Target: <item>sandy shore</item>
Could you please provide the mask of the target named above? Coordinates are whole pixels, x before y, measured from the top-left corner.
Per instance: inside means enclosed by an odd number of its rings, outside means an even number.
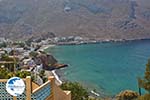
[[[58,75],[57,75],[55,70],[52,71],[52,72],[56,80],[57,85],[62,85],[63,82],[61,81]]]
[[[56,45],[51,44],[49,45],[43,45],[39,50],[39,51],[43,51],[49,48],[56,46]]]
[[[58,75],[57,75],[55,70],[51,71],[47,71],[46,69],[45,73],[47,77],[52,76],[54,76],[56,80],[57,81],[55,81],[58,86],[59,84],[59,86],[63,83]]]

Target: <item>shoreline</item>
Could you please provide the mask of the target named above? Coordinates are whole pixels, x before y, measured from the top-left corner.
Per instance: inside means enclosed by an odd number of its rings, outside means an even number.
[[[63,76],[59,76],[62,75],[59,71],[55,70],[52,70],[51,72],[54,76],[56,80],[57,81],[55,81],[58,86],[62,85],[63,83],[63,81],[66,81],[61,78]],[[89,94],[92,94],[90,95],[96,97],[100,97],[104,98],[104,96],[102,94],[95,91],[91,89],[89,90]]]
[[[130,42],[139,41],[143,41],[150,40],[149,38],[147,39],[123,39],[109,40],[110,39],[106,40],[108,39],[104,40],[96,40],[82,41],[68,42],[60,42],[54,44],[60,46],[67,45],[80,45],[93,44],[106,43],[113,43],[126,42]]]
[[[56,72],[56,70],[52,70],[54,71],[51,71],[55,78],[57,83],[57,85],[60,85],[58,86],[62,85],[63,82],[62,81],[59,76]]]
[[[51,44],[47,45],[44,45],[40,47],[39,51],[44,51],[49,48],[56,46],[55,44]]]
[[[123,42],[129,42],[142,41],[146,41],[150,40],[150,39],[133,39],[135,40],[130,40],[116,41],[107,41],[103,42],[105,41],[101,42],[95,42],[93,43],[94,42],[90,43],[74,44],[61,44],[64,45],[81,45],[84,44],[82,45],[86,44],[84,45],[89,44],[93,44],[106,43],[115,43],[120,42],[118,43]],[[51,71],[59,84],[60,86],[63,82],[64,81],[66,80],[63,80],[60,78],[64,76],[60,76],[63,74],[60,74],[60,72],[56,70],[52,71]],[[103,98],[104,97],[103,94],[97,92],[91,89],[90,91],[89,89],[89,93],[95,96],[96,97],[102,97]],[[47,47],[46,49],[52,47],[54,46],[49,46],[51,47]],[[57,45],[58,44],[55,45],[56,47]],[[60,45],[58,45],[58,46],[59,46]],[[59,70],[60,70],[60,69],[59,68]],[[106,97],[107,97],[107,96],[106,95]],[[112,97],[113,99],[113,96]]]
[[[67,82],[67,80],[63,79],[63,75],[62,77],[63,74],[61,74],[60,69],[56,70],[58,69],[51,71],[54,76],[56,80],[57,81],[55,81],[58,86],[62,85],[64,83],[62,82]],[[104,94],[93,90],[94,89],[88,89],[88,91],[90,95],[90,96],[95,97],[105,98],[106,97],[113,98],[111,96],[107,95]],[[84,85],[83,84],[83,86],[84,86]]]

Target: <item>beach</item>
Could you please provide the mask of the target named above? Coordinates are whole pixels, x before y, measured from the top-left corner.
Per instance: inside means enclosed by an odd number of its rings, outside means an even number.
[[[39,50],[40,51],[44,51],[49,48],[56,46],[57,45],[51,44],[49,45],[42,45]]]
[[[58,74],[57,76],[56,70],[49,71],[47,70],[46,69],[45,73],[47,77],[52,76],[54,76],[56,80],[55,79],[55,83],[59,86],[63,83],[59,76]]]
[[[61,81],[55,70],[54,70],[50,72],[54,73],[53,74],[56,80],[56,84],[60,86],[60,84],[61,86],[63,82]]]

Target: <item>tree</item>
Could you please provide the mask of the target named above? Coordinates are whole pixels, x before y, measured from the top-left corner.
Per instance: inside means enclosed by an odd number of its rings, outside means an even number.
[[[16,44],[19,48],[20,47],[24,48],[25,47],[25,43],[23,42],[15,42],[12,44],[16,46]]]
[[[2,54],[1,59],[3,61],[15,61],[16,59],[12,57],[9,57],[8,54]]]
[[[32,57],[35,57],[39,54],[35,51],[32,51],[28,54]]]
[[[63,84],[62,83],[61,88],[64,90],[70,90],[72,95],[71,99],[72,97],[72,100],[88,100],[88,97],[89,95],[86,89],[84,88],[83,87],[83,86],[76,82],[72,83],[74,82],[67,82]]]
[[[45,70],[41,70],[39,74],[39,75],[42,79],[44,83],[48,80],[45,74]]]
[[[15,72],[11,72],[5,68],[0,68],[0,79],[8,79],[14,76],[22,78],[26,78],[27,76],[31,76],[31,73],[26,71],[18,71],[14,73]]]
[[[9,76],[9,71],[8,70],[4,68],[0,68],[0,79],[8,79],[9,78],[8,74]]]
[[[22,78],[26,78],[27,76],[31,76],[31,73],[26,71],[17,71],[15,74],[15,76]]]
[[[139,97],[137,100],[150,100],[150,94],[146,94],[144,95]]]
[[[146,63],[146,67],[144,79],[140,80],[141,87],[142,87],[150,93],[150,60],[149,58],[147,65]]]
[[[7,45],[4,41],[3,43],[0,43],[0,48],[5,47],[3,48],[7,47]]]
[[[144,88],[147,92],[148,90],[148,94],[143,95],[138,98],[138,100],[149,100],[150,96],[150,60],[149,58],[147,65],[146,63],[146,68],[144,78],[143,79],[139,78],[138,79],[139,87],[142,88]],[[141,91],[140,92],[141,94]]]

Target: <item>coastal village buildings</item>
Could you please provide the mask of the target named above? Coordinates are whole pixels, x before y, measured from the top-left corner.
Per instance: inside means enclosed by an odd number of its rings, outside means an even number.
[[[12,43],[11,44],[7,44],[6,47],[0,47],[0,68],[4,68],[8,71],[14,73],[17,71],[21,71],[19,72],[26,71],[36,75],[34,82],[32,81],[31,76],[24,79],[23,78],[25,85],[25,90],[23,94],[17,97],[14,97],[9,94],[6,90],[6,81],[7,83],[8,79],[0,79],[0,100],[71,100],[71,92],[62,90],[58,85],[56,80],[55,79],[54,75],[47,75],[43,77],[45,78],[49,77],[48,80],[44,81],[42,77],[39,75],[42,70],[46,70],[47,68],[48,72],[49,72],[54,69],[55,69],[53,65],[57,65],[61,67],[61,65],[57,64],[57,60],[50,54],[45,53],[43,49],[44,48],[41,48],[35,49],[34,47],[30,47],[28,46],[26,50],[26,47],[21,47],[17,44],[18,45],[11,45],[15,43],[10,42]],[[46,44],[45,40],[40,43],[40,47],[41,47],[41,44]],[[3,42],[1,43],[5,42],[5,39],[0,39]],[[36,48],[36,44],[35,42],[35,46]]]
[[[3,42],[8,43],[12,43],[12,41],[3,37],[0,37],[0,43],[5,43]]]
[[[1,49],[0,50],[0,58],[4,53],[5,55],[5,51]]]

